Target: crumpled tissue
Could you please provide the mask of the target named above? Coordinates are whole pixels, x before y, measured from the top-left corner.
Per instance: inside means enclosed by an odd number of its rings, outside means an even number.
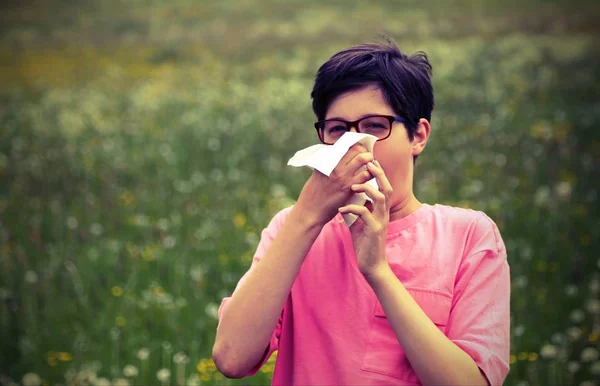
[[[372,153],[377,137],[367,134],[351,132],[346,132],[343,136],[332,145],[317,144],[298,151],[295,154],[288,162],[288,166],[301,167],[306,166],[315,169],[329,177],[332,172],[349,149],[357,142],[363,145]],[[364,205],[367,200],[372,201],[366,194],[361,192],[353,195],[345,205],[355,204],[358,205]],[[342,214],[345,224],[349,227],[355,222],[358,216],[350,213]],[[367,182],[378,190],[378,186],[375,177]]]

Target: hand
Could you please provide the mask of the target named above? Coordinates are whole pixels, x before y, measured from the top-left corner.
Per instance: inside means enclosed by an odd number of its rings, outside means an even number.
[[[311,176],[304,186],[297,201],[296,206],[311,220],[322,226],[331,220],[338,212],[338,208],[346,202],[354,192],[352,191],[351,186],[355,184],[363,184],[374,177],[368,170],[364,170],[366,165],[373,160],[373,155],[362,145],[358,143],[351,147],[328,177],[316,170],[314,170]]]
[[[340,214],[353,213],[359,217],[350,228],[360,272],[367,278],[389,267],[386,256],[386,238],[392,192],[392,188],[379,162],[375,161],[367,164],[368,170],[376,179],[379,190],[366,183],[352,185],[351,189],[355,193],[364,192],[372,201],[363,206],[357,205],[349,205],[339,208]]]

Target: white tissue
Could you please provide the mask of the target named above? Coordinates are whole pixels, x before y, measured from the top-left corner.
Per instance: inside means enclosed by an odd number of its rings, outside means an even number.
[[[343,136],[332,145],[326,145],[322,144],[314,145],[299,151],[288,161],[288,165],[296,167],[308,166],[319,171],[328,177],[352,145],[358,142],[365,146],[368,151],[372,153],[377,137],[367,134],[351,132],[346,132]],[[346,204],[364,205],[367,200],[371,201],[369,197],[364,193],[355,193]],[[359,216],[352,214],[343,214],[343,219],[348,227],[352,225]],[[369,184],[378,189],[375,177],[367,182]]]

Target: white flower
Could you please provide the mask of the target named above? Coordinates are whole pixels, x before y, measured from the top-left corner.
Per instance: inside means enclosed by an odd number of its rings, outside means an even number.
[[[94,235],[97,236],[101,235],[103,231],[104,230],[102,225],[98,223],[93,223],[90,228],[90,232]]]
[[[145,348],[140,348],[137,353],[137,357],[141,360],[147,360],[150,354],[149,349]]]
[[[523,325],[519,325],[514,328],[514,335],[518,337],[522,336],[523,335],[525,331],[525,327]]]
[[[580,367],[581,367],[579,362],[573,361],[569,361],[567,365],[567,371],[573,374],[579,371]]]
[[[186,364],[188,361],[188,359],[184,352],[177,352],[173,357],[173,362],[177,364]]]
[[[94,386],[111,386],[111,384],[109,380],[105,378],[101,377],[102,378],[97,378],[94,382]]]
[[[25,374],[22,379],[23,386],[37,386],[41,385],[41,378],[35,373],[30,372]]]
[[[581,353],[581,360],[584,362],[591,362],[597,360],[599,356],[599,353],[597,349],[593,347],[588,347],[584,349],[583,349]]]
[[[598,299],[589,299],[586,305],[586,309],[592,314],[596,315],[600,314],[600,300]]]
[[[517,276],[513,281],[514,286],[517,288],[524,288],[527,286],[528,282],[528,278],[525,276]]]
[[[31,270],[27,270],[25,274],[25,281],[29,283],[34,284],[38,282],[38,276],[36,272]]]
[[[594,276],[590,281],[589,286],[590,293],[594,295],[598,294],[600,291],[600,280],[598,276]]]
[[[131,365],[126,365],[123,370],[123,374],[127,377],[134,377],[138,375],[138,370],[135,366]]]
[[[578,385],[581,386],[596,386],[596,384],[592,381],[587,380],[582,382]]]
[[[600,361],[594,361],[590,366],[590,370],[591,374],[596,375],[600,375]]]
[[[200,378],[199,380],[198,374],[192,374],[188,379],[186,385],[187,386],[199,386],[200,384]]]
[[[578,292],[578,290],[577,286],[573,285],[568,285],[565,290],[567,296],[571,297],[575,296]]]
[[[210,303],[206,305],[205,309],[205,313],[210,317],[214,319],[218,319],[218,310],[219,306],[217,304],[213,303]]]
[[[574,341],[580,338],[582,334],[582,330],[578,327],[574,326],[567,328],[567,334],[569,338],[573,341]]]
[[[575,323],[579,323],[583,321],[585,318],[585,314],[582,310],[578,309],[576,309],[572,311],[570,315],[571,320]]]
[[[113,381],[113,386],[128,386],[130,385],[128,380],[123,378],[118,378]]]
[[[78,220],[77,219],[73,217],[69,217],[67,220],[67,226],[71,229],[73,230],[77,228],[79,224]]]
[[[564,342],[565,342],[565,338],[564,334],[560,333],[556,332],[558,333],[554,333],[551,338],[551,341],[556,344],[560,344]]]
[[[169,370],[165,368],[161,368],[157,373],[157,379],[161,382],[167,382],[170,378],[170,370]]]
[[[549,344],[543,345],[540,351],[540,355],[544,358],[549,359],[555,358],[558,352],[557,347]]]

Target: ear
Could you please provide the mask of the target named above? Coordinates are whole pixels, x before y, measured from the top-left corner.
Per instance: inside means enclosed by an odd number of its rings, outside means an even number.
[[[420,154],[424,149],[427,143],[430,133],[430,124],[427,119],[421,118],[419,121],[417,128],[415,132],[413,140],[411,141],[412,149],[412,155],[415,156]]]

